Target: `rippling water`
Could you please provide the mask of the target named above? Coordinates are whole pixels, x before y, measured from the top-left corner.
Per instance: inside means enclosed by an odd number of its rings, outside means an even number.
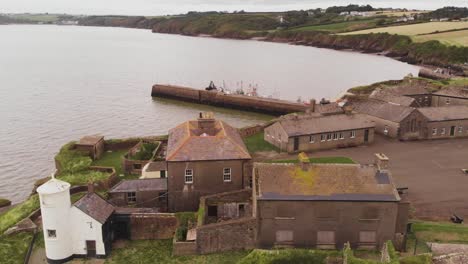
[[[17,202],[23,199],[31,192],[33,180],[47,176],[54,170],[53,157],[62,144],[89,134],[101,134],[109,138],[165,134],[172,127],[188,119],[194,118],[197,112],[207,110],[214,111],[216,116],[238,127],[266,120],[268,116],[150,98],[151,85],[157,82],[192,86],[202,88],[211,80],[235,89],[242,84],[245,89],[250,84],[258,84],[262,95],[274,95],[285,99],[333,97],[350,87],[390,79],[398,79],[409,73],[416,73],[418,68],[383,57],[272,43],[185,37],[172,35],[154,34],[145,30],[110,28],[11,25],[0,27],[0,195]]]

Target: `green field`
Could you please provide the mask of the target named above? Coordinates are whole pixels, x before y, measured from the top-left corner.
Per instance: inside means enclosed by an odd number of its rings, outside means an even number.
[[[384,27],[377,28],[346,33],[347,34],[358,34],[381,33],[386,33],[404,35],[413,36],[423,34],[427,34],[436,32],[440,32],[459,29],[464,29],[468,28],[468,21],[464,22],[432,22],[407,25],[398,26]]]
[[[430,34],[414,36],[412,37],[414,41],[419,42],[421,42],[433,40],[437,40],[445,44],[449,45],[464,46],[468,46],[468,30],[459,30],[461,31],[456,31],[446,32],[434,34]]]
[[[294,31],[322,31],[335,33],[353,31],[358,30],[375,27],[377,25],[378,19],[367,19],[365,20],[361,20],[344,22],[328,24],[319,25],[315,25],[300,27],[292,29]]]

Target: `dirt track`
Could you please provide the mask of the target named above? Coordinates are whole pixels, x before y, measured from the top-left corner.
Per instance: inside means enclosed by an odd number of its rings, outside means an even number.
[[[374,143],[370,146],[324,151],[309,154],[309,156],[347,156],[360,163],[365,164],[374,163],[374,153],[385,153],[390,159],[390,168],[397,187],[409,187],[407,196],[415,209],[414,216],[419,219],[436,220],[448,220],[452,213],[456,213],[468,220],[468,176],[461,171],[462,168],[468,168],[468,139],[441,140],[410,142],[402,142],[385,138],[377,135]],[[255,158],[272,158],[271,153],[260,153]],[[273,158],[290,158],[293,155],[281,154]]]

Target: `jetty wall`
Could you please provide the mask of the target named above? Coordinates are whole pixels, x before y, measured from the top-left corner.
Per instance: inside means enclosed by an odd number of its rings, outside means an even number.
[[[304,112],[309,107],[301,103],[297,103],[283,100],[274,99],[241,95],[226,94],[222,92],[210,91],[196,89],[178,86],[156,84],[153,86],[151,96],[156,97],[169,98],[203,104],[236,109],[251,111],[275,115],[282,115],[297,112]]]

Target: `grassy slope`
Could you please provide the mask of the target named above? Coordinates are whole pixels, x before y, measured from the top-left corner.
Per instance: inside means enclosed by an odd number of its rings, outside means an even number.
[[[5,264],[14,264],[23,263],[28,247],[33,235],[30,233],[21,233],[5,237],[0,237],[0,263]]]
[[[120,151],[106,152],[105,152],[101,158],[101,159],[93,161],[92,166],[97,166],[114,167],[116,170],[117,175],[123,174],[122,165],[122,158],[126,153],[129,150],[118,150]]]
[[[279,149],[264,140],[264,132],[245,138],[244,141],[248,149],[251,153],[262,151],[279,151]]]
[[[417,24],[396,26],[376,28],[372,29],[345,33],[345,35],[363,34],[376,33],[385,33],[405,35],[414,36],[414,35],[431,33],[437,31],[446,31],[450,30],[468,28],[468,22],[430,22],[426,23],[421,23]]]
[[[413,40],[417,42],[423,42],[433,40],[437,40],[447,45],[466,46],[468,46],[468,30],[462,30],[458,31],[454,31],[434,34],[421,35],[412,37]]]
[[[238,262],[250,252],[246,251],[241,251],[215,254],[191,256],[177,257],[171,256],[172,248],[172,240],[154,240],[152,241],[130,241],[126,247],[122,249],[114,249],[105,263],[112,264],[143,263],[161,263],[176,264],[188,263],[192,264],[211,263],[220,263],[233,264]]]
[[[375,27],[377,23],[378,19],[366,19],[368,20],[363,20],[344,22],[335,23],[331,24],[315,25],[300,27],[292,29],[294,31],[323,31],[335,33],[344,32],[369,28]]]

